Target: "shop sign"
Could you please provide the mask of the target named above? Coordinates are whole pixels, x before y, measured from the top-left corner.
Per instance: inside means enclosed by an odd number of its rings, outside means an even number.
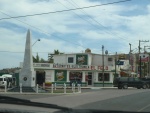
[[[95,66],[91,66],[91,70],[95,70]]]
[[[66,68],[79,69],[88,69],[91,68],[87,65],[65,65],[57,64],[53,64],[53,68]]]
[[[139,62],[141,57],[141,62],[148,62],[149,60],[149,54],[139,54]]]
[[[55,81],[66,81],[67,79],[67,71],[65,70],[55,70]]]
[[[88,55],[78,54],[76,56],[76,64],[81,65],[88,65]]]
[[[33,63],[33,66],[36,67],[50,67],[50,64],[46,63]]]
[[[126,55],[124,54],[119,54],[118,57],[119,60],[125,60],[126,59]]]

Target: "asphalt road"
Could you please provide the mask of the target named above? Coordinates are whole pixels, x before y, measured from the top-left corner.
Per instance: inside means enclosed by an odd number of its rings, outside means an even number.
[[[145,112],[143,111],[150,112],[150,89],[136,89],[132,88],[130,89],[125,90],[111,89],[96,89],[83,91],[83,93],[75,94],[67,94],[63,95],[53,94],[29,94],[12,94],[14,95],[7,94],[8,96],[21,98],[23,99],[27,99],[36,102],[48,103],[55,104],[62,106],[78,109],[89,109],[108,110],[113,110],[130,111]]]
[[[129,111],[146,112],[150,112],[150,91],[142,92],[128,95],[117,97],[109,99],[99,101],[86,104],[75,107],[78,109],[96,109],[101,110],[99,109],[104,110],[114,110],[125,111]]]

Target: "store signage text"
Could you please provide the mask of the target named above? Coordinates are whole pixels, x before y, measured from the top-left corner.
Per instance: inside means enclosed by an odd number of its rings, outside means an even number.
[[[66,68],[71,69],[69,68],[74,69],[82,69],[95,70],[103,70],[103,66],[96,66],[82,65],[65,65],[57,64],[53,64],[53,68]],[[108,66],[104,66],[104,70],[108,70]]]

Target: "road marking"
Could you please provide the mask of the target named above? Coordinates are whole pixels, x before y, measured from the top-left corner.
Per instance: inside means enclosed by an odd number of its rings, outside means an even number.
[[[148,104],[148,105],[138,110],[138,112],[140,112],[149,107],[150,107],[150,104]]]

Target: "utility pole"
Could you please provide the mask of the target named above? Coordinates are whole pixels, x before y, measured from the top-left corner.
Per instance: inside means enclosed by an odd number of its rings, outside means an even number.
[[[116,51],[115,60],[115,78],[116,76],[116,67],[117,57],[117,53]]]
[[[148,47],[150,47],[150,46],[144,46],[144,52],[145,54],[146,50],[145,48]],[[149,49],[150,48],[148,48],[148,49]]]
[[[140,40],[139,41],[139,61],[140,59],[139,65],[140,77],[141,79],[142,75],[141,62],[141,58],[140,51],[141,47],[140,49],[140,43],[143,42],[149,42],[149,40],[144,40],[146,41]]]
[[[129,58],[129,63],[131,67],[130,70],[132,70],[131,57],[131,44],[129,42],[130,47]]]
[[[146,65],[147,69],[147,76],[149,76],[149,68],[150,56],[149,57],[148,61]],[[144,54],[145,52],[146,54],[146,49],[145,48],[148,47],[150,47],[150,46],[144,46]],[[144,76],[145,74],[145,61],[144,63]],[[149,49],[150,49],[150,48],[147,48]],[[147,54],[148,54],[148,53],[147,52]]]
[[[102,71],[103,83],[103,88],[104,86],[104,46],[102,44],[102,64],[103,66]]]
[[[130,48],[130,54],[131,52],[131,44],[129,42]]]

